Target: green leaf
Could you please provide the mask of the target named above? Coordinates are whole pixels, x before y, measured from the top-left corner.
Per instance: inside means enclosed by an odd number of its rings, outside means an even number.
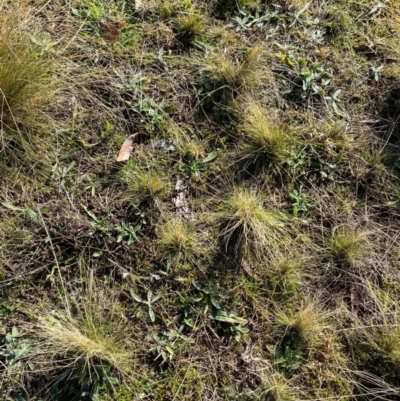
[[[214,160],[218,157],[219,153],[219,151],[217,150],[215,151],[214,151],[210,153],[204,158],[202,162],[205,164],[206,163],[208,163]]]
[[[203,289],[201,285],[200,284],[193,280],[192,283],[195,288],[199,291],[203,291]]]
[[[152,299],[152,303],[153,303],[159,300],[159,299],[165,294],[161,293],[159,294]]]
[[[2,205],[7,208],[11,210],[16,211],[24,212],[24,209],[21,208],[5,202],[1,202]]]
[[[213,306],[217,309],[221,309],[221,307],[217,300],[213,297],[210,297],[211,302]]]
[[[114,377],[107,377],[108,380],[111,385],[118,385],[120,384],[118,378]]]
[[[144,302],[142,298],[138,295],[131,289],[130,290],[130,294],[134,300],[140,303],[143,303]]]
[[[33,371],[35,370],[36,366],[34,363],[29,361],[28,363],[27,361],[27,364],[30,370]]]
[[[98,220],[95,214],[91,211],[85,206],[83,206],[84,209],[87,213],[94,221],[98,222]]]
[[[235,314],[229,314],[224,311],[219,310],[217,313],[212,316],[215,320],[222,322],[223,322],[234,324],[246,324],[247,320],[234,315]]]
[[[14,326],[12,329],[12,337],[16,337],[20,334],[19,333],[18,329]]]
[[[155,314],[152,308],[150,306],[149,309],[149,314],[150,320],[154,323],[156,319],[155,316]]]

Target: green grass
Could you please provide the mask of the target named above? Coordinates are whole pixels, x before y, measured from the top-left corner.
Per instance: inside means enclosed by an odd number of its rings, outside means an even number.
[[[232,91],[236,93],[240,92],[244,92],[261,84],[266,75],[265,71],[262,66],[261,56],[264,48],[259,44],[255,44],[248,52],[244,54],[242,60],[238,61],[226,54],[225,50],[211,55],[204,63],[202,69],[206,75],[205,82],[210,85],[216,90]]]
[[[328,245],[335,258],[351,266],[355,265],[363,259],[371,250],[372,244],[368,242],[368,238],[369,232],[360,230],[355,230],[351,227],[335,227],[332,231],[331,236],[328,241]]]

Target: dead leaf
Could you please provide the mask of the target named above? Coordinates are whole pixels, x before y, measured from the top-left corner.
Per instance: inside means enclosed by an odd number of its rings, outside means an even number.
[[[259,282],[263,280],[255,273],[253,271],[249,263],[243,258],[241,258],[240,263],[241,268],[252,278],[256,281],[257,281]]]
[[[104,19],[100,20],[99,23],[100,28],[101,32],[101,37],[107,42],[113,44],[117,42],[119,38],[119,31],[115,25],[109,21],[104,18]]]
[[[143,8],[143,0],[135,0],[135,6],[136,10]]]
[[[138,141],[139,136],[142,135],[146,135],[144,132],[140,131],[134,134],[133,134],[126,138],[121,147],[117,158],[117,161],[127,161],[130,157],[135,145]]]

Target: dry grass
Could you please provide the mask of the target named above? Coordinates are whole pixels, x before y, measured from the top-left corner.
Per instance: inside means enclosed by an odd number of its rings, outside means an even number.
[[[216,219],[222,228],[220,236],[228,251],[231,252],[249,252],[258,259],[262,259],[263,256],[270,255],[279,247],[284,247],[287,240],[288,230],[287,226],[288,220],[286,216],[280,212],[266,209],[264,197],[248,189],[236,187],[231,193],[227,195],[221,206],[221,210],[216,214]]]
[[[396,44],[400,43],[396,2],[340,0],[334,3],[297,0],[128,1],[84,0],[78,2],[0,1],[0,134],[7,151],[0,151],[0,386],[3,399],[56,401],[85,400],[209,401],[230,400],[371,400],[398,399],[400,355],[400,319],[399,241],[400,194],[398,152],[399,79]],[[122,140],[135,132],[145,132],[126,163],[115,163]],[[58,87],[48,107],[43,102],[53,86]],[[176,206],[180,198],[191,213]],[[104,17],[110,25],[99,27]]]
[[[248,53],[248,54],[244,56],[242,61],[238,62],[235,61],[227,55],[221,52],[221,53],[212,55],[205,65],[203,65],[203,70],[208,76],[209,81],[211,82],[216,89],[230,89],[236,91],[244,91],[259,86],[264,80],[266,75],[261,63],[261,57],[263,50],[261,45],[255,44]]]
[[[189,223],[178,217],[171,217],[171,219],[159,225],[157,229],[159,238],[158,242],[163,258],[170,259],[170,263],[174,266],[178,265],[187,264],[190,266],[196,265],[199,261],[199,256],[206,254],[206,249],[202,245],[194,228]]]
[[[362,258],[366,256],[367,253],[371,251],[371,245],[368,241],[369,232],[365,230],[356,230],[352,227],[338,226],[332,230],[331,236],[328,240],[328,246],[335,258],[344,263],[350,266],[355,266],[361,262]]]
[[[133,163],[126,165],[121,176],[122,181],[126,184],[126,190],[124,191],[123,198],[133,203],[138,204],[145,202],[151,202],[157,204],[171,193],[172,187],[167,176],[164,173],[157,169],[150,169],[150,170],[141,168]]]
[[[50,391],[57,391],[64,396],[71,391],[71,386],[75,386],[74,390],[83,393],[89,389],[96,396],[101,385],[112,385],[110,377],[126,378],[131,375],[136,363],[136,350],[132,348],[132,344],[127,336],[128,328],[123,318],[123,310],[116,297],[110,294],[110,291],[95,282],[91,272],[88,277],[88,285],[79,301],[69,294],[65,294],[68,301],[63,309],[53,308],[48,304],[45,308],[51,312],[36,310],[37,322],[35,329],[35,339],[38,350],[36,360],[45,371],[50,372],[51,384]],[[77,312],[71,313],[71,304]]]
[[[189,45],[197,39],[199,38],[204,29],[205,25],[204,20],[199,15],[190,13],[188,14],[179,16],[176,20],[176,25],[177,39],[184,45]],[[164,8],[164,14],[166,11]]]
[[[239,146],[239,151],[237,155],[238,160],[247,166],[266,165],[271,164],[280,166],[289,159],[291,148],[294,142],[294,134],[289,133],[287,128],[275,122],[271,122],[266,113],[261,106],[253,101],[248,104],[244,109],[241,116],[242,122],[240,125],[240,130],[243,134],[243,139]]]
[[[18,4],[14,10],[6,11],[8,7],[3,1],[0,5],[1,16],[0,21],[0,57],[2,61],[0,67],[0,106],[1,130],[10,129],[15,130],[17,125],[22,124],[29,126],[33,124],[43,103],[49,96],[49,84],[46,79],[51,61],[46,61],[38,57],[37,52],[29,38],[28,32],[24,31],[25,21],[29,19],[31,10]]]
[[[324,330],[329,327],[328,320],[330,314],[323,310],[319,303],[316,301],[307,301],[302,304],[297,311],[290,310],[286,312],[278,307],[275,317],[276,324],[282,328],[285,333],[292,331],[301,338],[310,343],[317,341],[318,335],[322,334]]]

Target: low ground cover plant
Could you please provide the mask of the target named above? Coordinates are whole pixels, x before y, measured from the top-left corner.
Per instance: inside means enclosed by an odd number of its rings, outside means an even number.
[[[399,90],[400,4],[396,1],[211,0],[113,1],[106,0],[0,1],[0,397],[7,401],[176,401],[399,400],[400,333],[399,328],[400,274]]]

